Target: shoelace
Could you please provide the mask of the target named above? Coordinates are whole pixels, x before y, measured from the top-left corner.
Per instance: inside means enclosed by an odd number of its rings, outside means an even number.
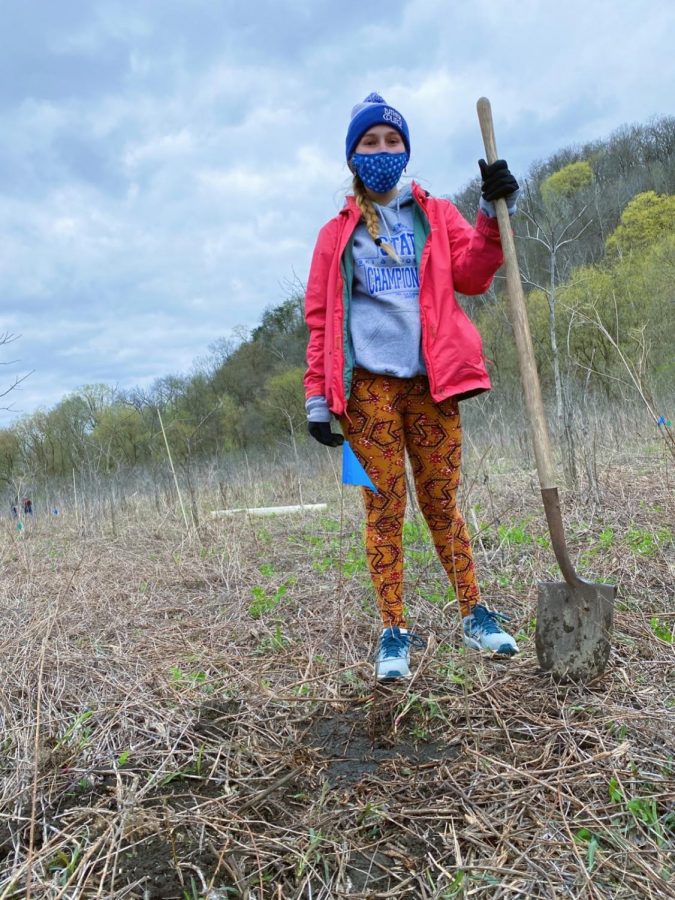
[[[401,651],[405,652],[408,647],[414,647],[423,650],[426,646],[426,641],[419,636],[411,632],[403,633],[397,628],[388,628],[381,638],[380,651],[382,659],[400,657]]]
[[[481,606],[474,609],[473,614],[476,626],[481,629],[487,634],[500,633],[503,629],[499,626],[498,621],[509,622],[510,618],[508,615],[494,611],[489,610]]]

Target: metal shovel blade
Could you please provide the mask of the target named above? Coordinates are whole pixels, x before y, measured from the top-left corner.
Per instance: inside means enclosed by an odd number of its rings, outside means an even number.
[[[616,586],[580,581],[578,585],[572,586],[566,582],[541,582],[538,586],[538,606],[535,639],[538,661],[543,670],[550,672],[556,680],[587,682],[603,674],[609,656]]]

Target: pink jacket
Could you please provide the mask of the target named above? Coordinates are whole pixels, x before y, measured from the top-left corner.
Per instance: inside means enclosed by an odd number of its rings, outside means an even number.
[[[413,181],[412,189],[415,202],[415,241],[420,283],[419,298],[422,329],[422,352],[429,379],[431,397],[437,402],[452,396],[462,399],[491,389],[485,365],[480,334],[456,300],[455,290],[468,295],[480,294],[487,290],[503,258],[497,222],[479,211],[475,228],[468,223],[450,201],[431,197]],[[321,229],[314,251],[305,295],[305,316],[309,331],[307,354],[308,367],[304,379],[306,398],[323,394],[332,413],[340,417],[346,410],[346,384],[351,384],[351,372],[345,346],[345,317],[351,297],[351,284],[343,276],[343,254],[362,215],[353,197],[349,195],[342,210]]]

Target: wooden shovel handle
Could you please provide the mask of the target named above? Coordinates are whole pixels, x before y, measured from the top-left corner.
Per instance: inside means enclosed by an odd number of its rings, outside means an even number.
[[[550,440],[545,417],[540,384],[535,359],[512,229],[506,201],[498,198],[495,204],[505,262],[507,290],[510,303],[512,323],[517,349],[526,407],[530,423],[539,480],[542,490],[555,487],[556,479]],[[492,163],[498,158],[490,103],[487,98],[480,98],[477,102],[478,116],[484,143],[487,162]]]
[[[560,508],[550,439],[544,412],[541,390],[534,354],[513,234],[506,201],[498,198],[495,204],[505,262],[507,289],[510,303],[512,324],[515,337],[526,406],[534,448],[537,469],[545,512],[555,555],[564,578],[572,587],[577,588],[584,584],[575,571],[568,553]],[[480,98],[477,102],[477,111],[485,148],[487,162],[492,163],[498,158],[490,104],[488,98]]]

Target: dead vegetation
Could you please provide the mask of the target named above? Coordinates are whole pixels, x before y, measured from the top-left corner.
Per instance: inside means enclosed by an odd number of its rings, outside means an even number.
[[[619,584],[612,654],[607,674],[588,686],[557,685],[538,671],[533,641],[536,579],[555,574],[533,478],[508,462],[483,459],[476,471],[466,470],[464,508],[472,529],[485,600],[510,614],[523,653],[510,663],[466,653],[459,648],[457,611],[425,533],[414,516],[406,523],[407,593],[413,627],[430,639],[410,683],[375,690],[370,663],[378,631],[361,543],[361,511],[357,489],[346,488],[343,515],[333,468],[305,487],[305,501],[329,500],[329,515],[264,519],[209,520],[207,509],[223,505],[216,491],[199,495],[200,527],[187,532],[179,509],[131,502],[114,514],[38,516],[20,534],[8,520],[0,536],[3,569],[0,695],[1,713],[0,900],[15,898],[256,898],[637,898],[672,898],[675,765],[673,666],[673,488],[663,453],[649,449],[626,463],[617,458],[600,472],[601,505],[581,496],[564,498],[569,542],[580,573]],[[288,478],[273,473],[258,482],[257,502],[298,502]]]

